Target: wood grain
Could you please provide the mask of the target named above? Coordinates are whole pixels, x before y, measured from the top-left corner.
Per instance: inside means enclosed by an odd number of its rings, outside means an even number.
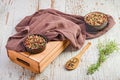
[[[100,71],[95,72],[95,74],[91,75],[86,75],[86,72],[89,66],[97,61],[98,57],[98,52],[96,47],[98,40],[102,40],[109,39],[115,40],[120,43],[120,35],[119,37],[120,31],[120,18],[119,20],[120,14],[120,0],[0,0],[0,80],[28,80],[34,75],[31,72],[13,63],[8,59],[7,54],[5,47],[8,37],[12,35],[16,32],[15,29],[14,30],[16,24],[20,22],[24,17],[32,14],[40,9],[53,8],[61,11],[67,13],[79,15],[84,15],[92,11],[99,11],[112,15],[116,23],[112,29],[102,36],[101,37],[90,40],[88,40],[84,43],[87,43],[88,41],[92,42],[92,45],[89,50],[85,52],[85,53],[82,57],[81,63],[76,70],[71,71],[67,71],[64,69],[64,65],[66,61],[77,54],[80,50],[76,51],[73,51],[71,47],[69,47],[57,58],[49,65],[43,73],[35,75],[32,79],[37,80],[120,80],[120,72],[119,67],[120,69],[120,62],[119,64],[120,59],[120,55],[119,52],[112,55],[102,64],[99,70]],[[1,6],[2,4],[2,8]],[[9,12],[9,16],[8,14]]]

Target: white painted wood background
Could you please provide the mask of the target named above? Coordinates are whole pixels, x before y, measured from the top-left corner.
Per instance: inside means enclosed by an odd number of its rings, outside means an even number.
[[[99,69],[99,71],[97,71],[92,75],[86,75],[88,67],[89,66],[97,61],[98,57],[98,51],[96,47],[98,40],[110,39],[115,40],[119,43],[120,43],[120,0],[0,0],[0,80],[120,80],[120,52],[112,53],[114,54],[110,55],[108,59],[103,63]],[[69,47],[60,55],[45,69],[43,73],[39,74],[35,74],[25,69],[10,61],[7,55],[6,49],[5,47],[8,37],[15,33],[15,25],[22,20],[25,16],[30,15],[36,11],[40,9],[45,9],[47,8],[51,8],[59,10],[63,12],[72,14],[81,15],[83,16],[88,13],[92,11],[99,11],[110,14],[111,15],[114,17],[116,23],[112,29],[107,32],[107,33],[100,37],[95,39],[90,40],[88,40],[92,42],[92,45],[86,52],[82,57],[81,63],[80,64],[77,69],[76,69],[72,71],[68,71],[64,69],[64,65],[66,61],[77,54],[80,50],[73,52],[75,51],[72,51],[71,47]],[[88,41],[85,42],[85,43],[86,44]]]

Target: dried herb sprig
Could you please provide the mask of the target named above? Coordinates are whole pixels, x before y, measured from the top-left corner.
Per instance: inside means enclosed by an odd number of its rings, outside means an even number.
[[[118,46],[117,42],[110,40],[108,40],[104,42],[102,43],[103,42],[99,42],[97,47],[99,51],[99,58],[96,64],[92,64],[88,69],[88,70],[87,74],[93,74],[97,69],[98,71],[98,69],[102,63],[106,60],[107,56],[113,53],[113,52],[118,50],[119,49]]]

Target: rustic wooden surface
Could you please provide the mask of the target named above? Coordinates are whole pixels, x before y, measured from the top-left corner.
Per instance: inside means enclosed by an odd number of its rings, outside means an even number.
[[[98,52],[96,47],[98,40],[110,39],[115,40],[120,43],[120,35],[119,37],[120,31],[120,0],[0,0],[0,80],[120,80],[120,52],[115,53],[111,55],[110,56],[101,66],[99,69],[99,71],[97,71],[92,75],[86,75],[87,70],[89,65],[96,62],[98,58]],[[8,37],[16,32],[14,28],[17,23],[21,21],[24,17],[31,14],[40,9],[45,9],[47,8],[51,8],[59,10],[63,12],[72,14],[81,15],[85,16],[84,15],[92,11],[100,11],[112,15],[115,20],[116,23],[112,29],[108,32],[102,36],[98,38],[86,41],[85,44],[89,41],[93,42],[92,43],[92,45],[86,52],[82,57],[81,63],[80,64],[76,70],[70,71],[65,70],[64,65],[66,61],[77,54],[80,50],[76,51],[73,51],[71,47],[69,47],[58,57],[47,67],[43,73],[39,74],[35,74],[11,62],[7,56],[6,48],[5,47]]]

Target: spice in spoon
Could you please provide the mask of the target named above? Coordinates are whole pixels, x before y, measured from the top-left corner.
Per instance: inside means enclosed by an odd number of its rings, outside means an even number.
[[[81,57],[83,54],[84,52],[85,54],[85,52],[89,47],[91,44],[91,42],[87,42],[89,43],[84,47],[80,53],[66,62],[65,67],[67,70],[71,70],[76,69],[80,61]]]

